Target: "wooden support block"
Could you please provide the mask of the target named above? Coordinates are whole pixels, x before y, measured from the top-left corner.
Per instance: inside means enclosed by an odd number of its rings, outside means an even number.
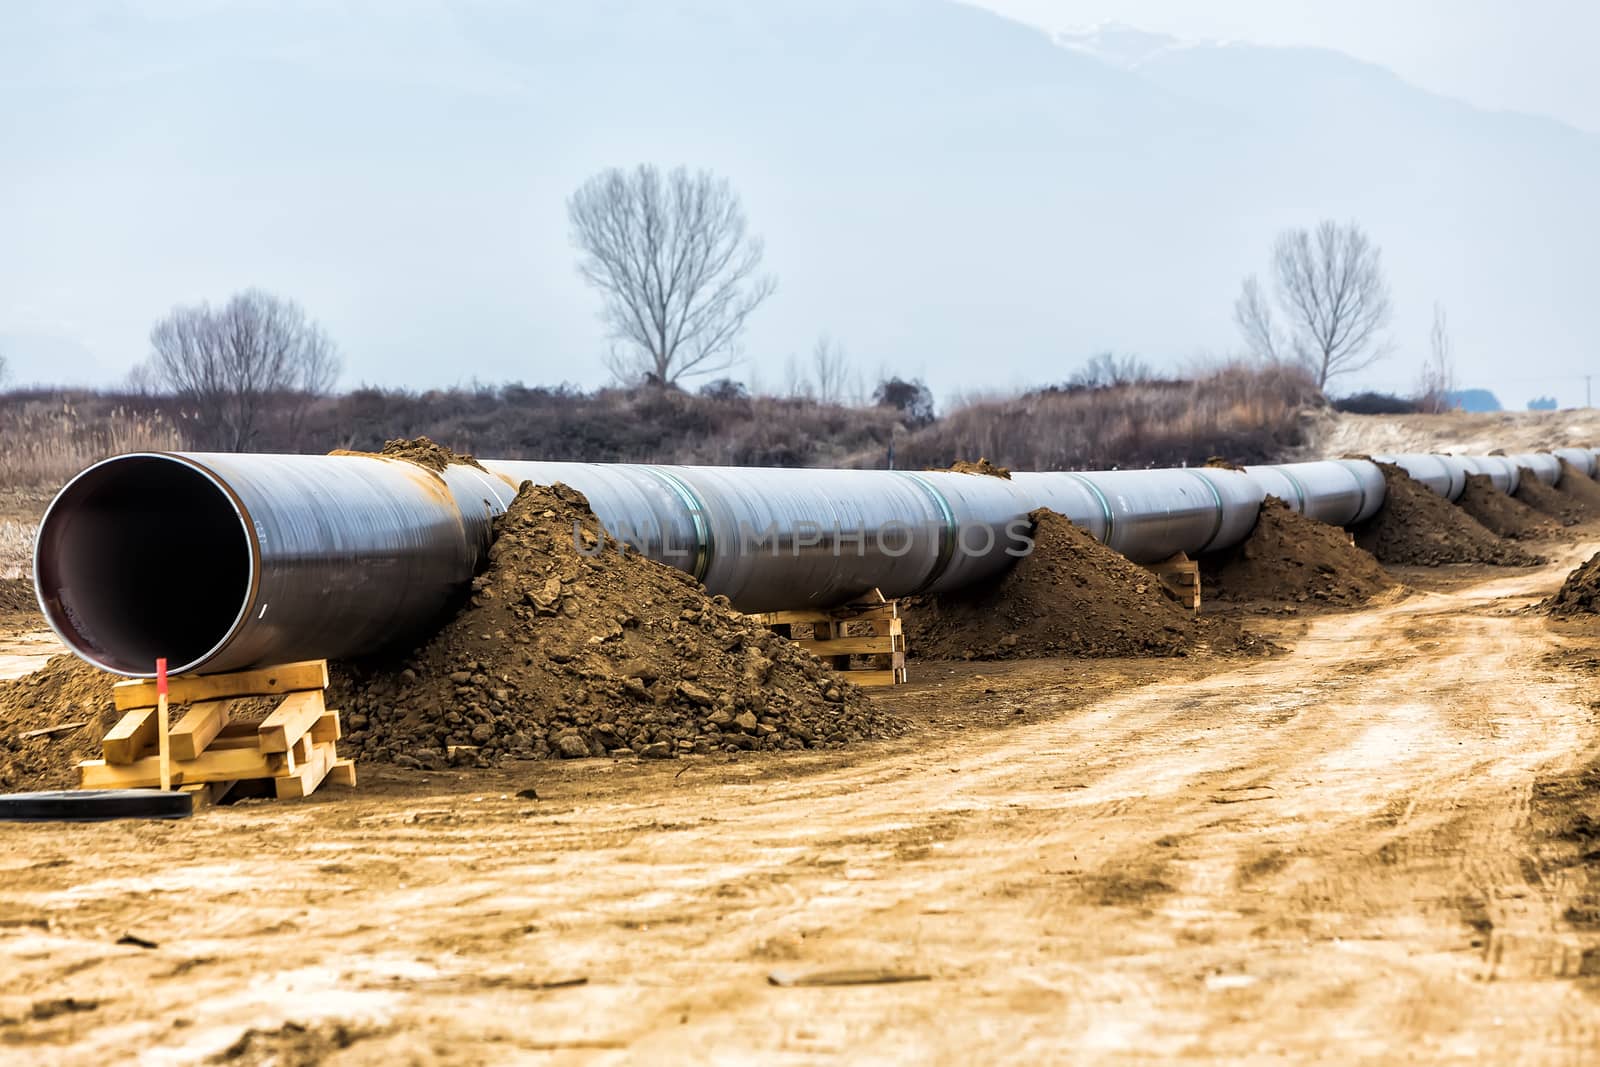
[[[807,651],[819,656],[884,654],[897,650],[904,638],[892,635],[861,637],[842,637],[825,640],[796,640],[794,644]]]
[[[291,774],[297,773],[302,766],[311,759],[312,755],[313,742],[309,731],[293,743],[284,754],[285,760],[285,771]]]
[[[157,745],[157,717],[155,708],[151,707],[127,712],[111,730],[102,738],[102,750],[105,762],[113,764],[129,764],[140,758],[146,750]]]
[[[190,794],[193,800],[193,810],[197,811],[218,804],[237,785],[237,781],[223,781],[221,782],[195,783],[178,787],[179,791]]]
[[[190,761],[173,761],[171,765],[173,783],[181,785],[241,779],[273,777],[282,771],[285,759],[280,755],[267,755],[253,749],[213,749]],[[87,760],[80,763],[80,788],[136,788],[157,786],[160,780],[160,757],[151,756],[142,758],[130,764],[117,765],[101,760]]]
[[[314,726],[326,711],[322,690],[318,690],[290,693],[259,726],[260,749],[264,752],[285,752]]]
[[[313,725],[309,733],[313,743],[329,743],[334,742],[342,738],[342,730],[338,710],[327,710]]]
[[[197,703],[191,706],[170,732],[171,755],[174,760],[192,760],[198,757],[217,737],[227,724],[231,699]]]
[[[846,672],[845,677],[851,682],[864,687],[892,686],[904,681],[903,671],[894,669],[884,669],[880,670],[863,670]]]
[[[319,690],[327,687],[329,679],[326,660],[315,660],[226,674],[173,676],[169,681],[170,700],[175,703],[191,703],[243,696],[272,696],[303,690]],[[115,707],[120,710],[155,706],[157,698],[156,683],[152,678],[116,683],[114,690]]]
[[[354,761],[350,759],[339,758],[334,761],[325,780],[329,784],[341,786],[347,788],[355,788],[357,784],[357,775]]]
[[[272,779],[277,799],[295,799],[309,796],[324,781],[336,760],[333,745],[315,745],[307,759],[298,765],[293,773],[283,773]]]
[[[753,614],[750,618],[762,625],[771,626],[801,623],[847,622],[894,618],[897,612],[897,605],[891,604],[859,608],[848,606],[827,609],[816,609],[774,612]]]
[[[250,722],[250,730],[248,734],[224,732],[211,742],[206,749],[207,753],[230,750],[248,750],[259,751],[259,738],[255,732],[256,724]]]

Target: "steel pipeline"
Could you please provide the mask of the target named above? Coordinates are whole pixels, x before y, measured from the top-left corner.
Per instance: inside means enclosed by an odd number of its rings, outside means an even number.
[[[149,676],[157,656],[167,657],[174,672],[227,670],[310,657],[338,658],[370,652],[423,634],[460,598],[485,559],[493,517],[506,509],[522,481],[568,484],[584,493],[605,529],[653,559],[681,568],[747,612],[839,603],[874,587],[893,597],[952,590],[994,576],[1029,549],[1027,513],[1042,506],[1060,512],[1130,559],[1148,562],[1227,547],[1247,538],[1268,493],[1322,522],[1349,526],[1375,515],[1383,500],[1383,474],[1372,461],[1340,460],[1253,467],[1013,474],[1011,479],[945,472],[776,469],[504,461],[432,470],[398,459],[359,455],[309,456],[145,452],[115,457],[84,470],[57,495],[41,523],[35,549],[35,584],[46,620],[79,657],[120,675]],[[1514,491],[1521,467],[1554,484],[1563,469],[1554,454],[1509,457],[1395,456],[1390,458],[1443,496],[1458,496],[1467,472],[1488,472],[1503,491]],[[1594,472],[1595,453],[1570,449],[1574,466]]]

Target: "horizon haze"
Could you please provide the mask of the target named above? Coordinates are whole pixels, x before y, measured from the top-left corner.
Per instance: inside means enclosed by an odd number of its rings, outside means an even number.
[[[644,162],[709,169],[733,182],[780,288],[752,318],[736,377],[774,386],[822,334],[836,339],[869,383],[879,372],[924,378],[941,399],[1061,381],[1101,350],[1138,356],[1164,371],[1244,350],[1231,315],[1243,276],[1266,273],[1276,233],[1329,218],[1359,222],[1382,249],[1396,305],[1390,358],[1336,389],[1411,390],[1426,352],[1434,302],[1448,309],[1460,386],[1492,389],[1509,409],[1546,394],[1568,407],[1586,402],[1586,265],[1597,234],[1583,196],[1600,181],[1600,135],[1571,124],[1587,105],[1575,97],[1562,120],[1489,108],[1521,97],[1486,86],[1472,104],[1422,87],[1386,68],[1335,50],[1279,43],[1281,18],[1259,17],[1261,43],[1180,39],[1196,20],[1050,34],[1049,4],[997,0],[983,7],[946,0],[775,0],[755,6],[732,0],[554,0],[531,10],[493,0],[224,7],[183,0],[58,5],[27,0],[0,13],[0,141],[7,164],[0,176],[0,344],[15,383],[114,384],[148,353],[148,329],[171,308],[259,286],[298,302],[334,336],[345,360],[342,383],[428,388],[479,381],[601,385],[607,340],[569,239],[565,198],[595,171]],[[1216,15],[1219,28],[1247,29],[1261,6],[1235,2]],[[1059,4],[1067,23],[1096,5]]]

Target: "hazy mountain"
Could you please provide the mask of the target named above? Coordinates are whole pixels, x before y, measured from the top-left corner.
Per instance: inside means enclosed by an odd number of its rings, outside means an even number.
[[[747,340],[752,363],[768,383],[823,330],[839,337],[864,369],[926,375],[939,392],[1061,379],[1088,353],[1110,347],[1166,363],[1237,347],[1229,313],[1242,274],[1262,268],[1275,230],[1329,216],[1358,218],[1384,246],[1401,311],[1396,338],[1410,351],[1370,377],[1376,385],[1410,382],[1435,298],[1449,305],[1465,377],[1512,397],[1553,391],[1568,402],[1581,394],[1547,377],[1582,369],[1581,270],[1596,235],[1579,190],[1600,178],[1600,141],[1542,119],[1484,113],[1413,89],[1386,72],[1333,53],[1184,43],[1119,27],[1060,41],[976,9],[937,0],[578,0],[216,5],[198,0],[63,5],[33,0],[0,12],[0,324],[18,379],[76,375],[28,337],[94,353],[84,375],[137,360],[150,322],[172,305],[259,284],[299,299],[341,339],[349,380],[423,385],[482,379],[598,381],[604,340],[573,268],[562,200],[595,169],[647,160],[711,167],[735,181],[781,285]]]

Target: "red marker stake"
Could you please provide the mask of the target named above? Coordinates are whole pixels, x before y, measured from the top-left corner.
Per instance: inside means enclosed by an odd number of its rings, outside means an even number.
[[[167,664],[166,658],[157,658],[156,669],[158,700],[157,710],[159,779],[161,790],[166,791],[171,789],[170,747],[169,732],[169,706]]]

